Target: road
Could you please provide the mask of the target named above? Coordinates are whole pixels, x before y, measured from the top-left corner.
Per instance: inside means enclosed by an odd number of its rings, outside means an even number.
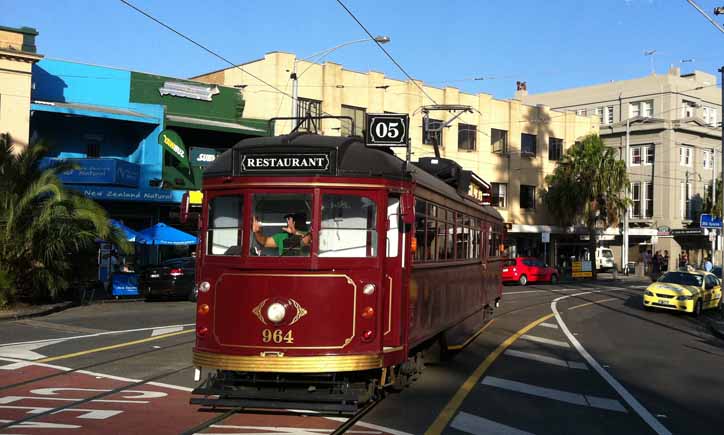
[[[641,309],[642,283],[620,281],[550,285],[506,286],[503,303],[483,332],[452,360],[429,364],[414,386],[388,396],[347,433],[361,434],[523,434],[673,433],[720,434],[724,425],[724,341],[714,338],[701,322],[689,316],[663,312],[647,312]],[[138,302],[99,304],[74,308],[44,317],[0,323],[0,434],[105,433],[181,433],[215,416],[188,404],[189,392],[195,385],[190,359],[193,343],[195,306],[187,301],[150,303]],[[220,434],[315,434],[331,432],[345,419],[300,415],[236,414],[201,432]]]

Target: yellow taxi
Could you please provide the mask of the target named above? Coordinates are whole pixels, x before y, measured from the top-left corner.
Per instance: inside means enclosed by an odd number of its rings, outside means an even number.
[[[689,312],[697,316],[705,309],[715,308],[722,309],[722,293],[721,282],[714,274],[703,271],[668,271],[655,282],[648,286],[644,292],[643,303],[645,309],[657,308]]]

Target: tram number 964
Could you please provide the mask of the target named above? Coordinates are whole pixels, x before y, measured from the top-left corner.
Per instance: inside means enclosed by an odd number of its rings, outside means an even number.
[[[267,329],[262,330],[262,340],[264,343],[268,343],[272,342],[278,344],[283,342],[291,344],[294,340],[292,330],[285,333],[279,329],[273,330]]]

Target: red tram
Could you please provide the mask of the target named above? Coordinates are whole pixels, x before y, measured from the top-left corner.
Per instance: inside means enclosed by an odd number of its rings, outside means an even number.
[[[384,387],[405,387],[423,368],[422,351],[438,342],[446,349],[460,349],[477,335],[501,298],[501,246],[505,230],[500,214],[468,195],[470,183],[480,179],[447,159],[423,159],[411,167],[386,148],[368,148],[359,137],[330,137],[296,132],[287,136],[246,139],[224,153],[205,171],[197,269],[198,293],[195,349],[193,355],[197,381],[207,375],[190,402],[203,405],[352,412],[377,396]]]

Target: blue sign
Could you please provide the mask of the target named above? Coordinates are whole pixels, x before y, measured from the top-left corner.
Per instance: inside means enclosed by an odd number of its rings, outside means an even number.
[[[710,214],[700,214],[700,228],[722,228],[722,219],[719,217],[715,217]]]
[[[123,160],[115,159],[102,159],[70,159],[66,160],[78,166],[78,168],[62,173],[59,178],[65,184],[105,184],[137,187],[139,183],[140,173],[140,166]]]
[[[137,295],[139,294],[138,281],[138,274],[132,273],[114,273],[112,276],[112,296],[122,296]]]
[[[97,200],[124,201],[161,203],[180,203],[182,195],[186,191],[176,190],[154,189],[139,189],[119,187],[103,186],[68,185],[67,188],[78,191],[87,197]]]

